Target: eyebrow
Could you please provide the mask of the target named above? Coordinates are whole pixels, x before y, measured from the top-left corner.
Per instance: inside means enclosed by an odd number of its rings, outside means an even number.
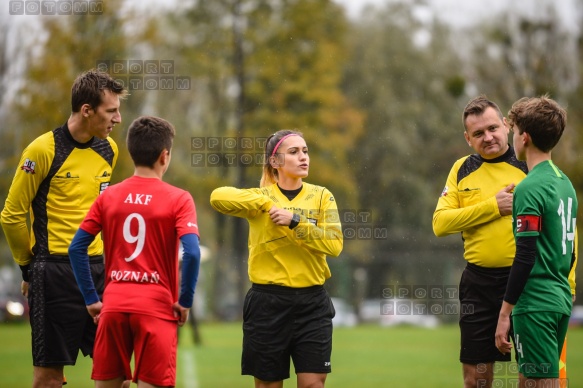
[[[308,148],[307,144],[306,146],[291,146],[287,148],[287,150],[298,149],[302,148],[303,149],[308,149]]]

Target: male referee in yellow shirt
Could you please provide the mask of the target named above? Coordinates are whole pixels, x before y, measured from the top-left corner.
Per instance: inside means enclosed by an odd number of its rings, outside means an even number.
[[[108,137],[114,126],[121,123],[120,100],[126,93],[123,86],[104,73],[90,70],[77,77],[72,88],[71,115],[63,125],[38,137],[25,148],[8,194],[0,220],[14,259],[21,268],[23,277],[22,292],[28,296],[32,334],[33,387],[62,386],[64,365],[75,365],[79,349],[86,355],[92,355],[96,327],[86,309],[68,258],[68,249],[74,235],[94,200],[109,184],[118,153],[117,144]],[[103,292],[103,245],[101,239],[96,239],[89,248],[92,272],[99,293]],[[29,211],[31,222],[30,233],[27,224]]]

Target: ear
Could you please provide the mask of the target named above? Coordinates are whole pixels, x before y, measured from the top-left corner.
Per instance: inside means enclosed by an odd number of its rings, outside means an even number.
[[[468,131],[464,131],[464,136],[466,141],[471,148],[471,144],[469,136],[467,132]]]
[[[274,156],[270,156],[269,158],[269,162],[272,168],[276,169],[280,167],[281,167],[281,163],[278,161],[278,157]]]
[[[92,111],[93,111],[92,107],[88,104],[83,104],[80,110],[81,114],[82,112],[83,117],[87,117],[86,118],[90,116]]]
[[[170,160],[170,151],[169,151],[166,149],[164,149],[161,153],[158,160],[159,160],[160,165],[165,166],[169,164]]]

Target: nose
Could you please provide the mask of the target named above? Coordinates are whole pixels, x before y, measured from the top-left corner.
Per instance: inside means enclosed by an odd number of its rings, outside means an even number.
[[[121,123],[121,114],[118,112],[113,116],[112,121],[116,123]]]

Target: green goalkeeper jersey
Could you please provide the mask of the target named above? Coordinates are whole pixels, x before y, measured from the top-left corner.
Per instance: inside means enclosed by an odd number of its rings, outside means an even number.
[[[575,242],[575,224],[578,205],[575,191],[568,177],[554,165],[550,159],[536,165],[515,189],[513,205],[513,224],[515,237],[538,236],[536,247],[537,251],[534,265],[524,289],[513,311],[514,315],[537,311],[549,311],[570,315],[572,306],[571,290],[568,279]]]

